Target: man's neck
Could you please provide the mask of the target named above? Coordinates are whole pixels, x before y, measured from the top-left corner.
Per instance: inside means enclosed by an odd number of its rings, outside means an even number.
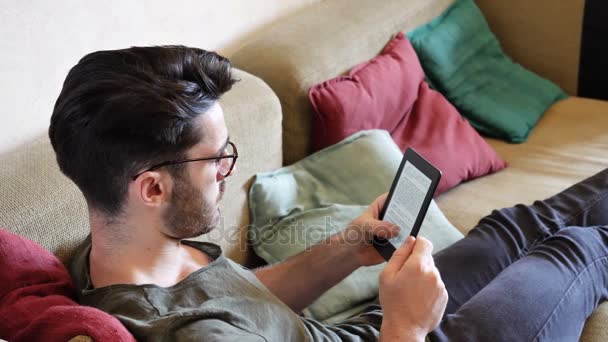
[[[180,240],[172,238],[162,233],[162,227],[157,226],[161,219],[140,219],[126,218],[122,220],[110,223],[103,219],[99,215],[91,214],[90,219],[92,239],[92,245],[89,257],[89,270],[92,283],[95,288],[115,284],[154,284],[165,287],[174,285],[196,270],[208,264],[212,260],[206,254],[199,250],[182,244]]]

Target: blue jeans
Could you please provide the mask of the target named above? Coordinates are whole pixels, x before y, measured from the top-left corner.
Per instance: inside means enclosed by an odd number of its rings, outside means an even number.
[[[450,296],[445,315],[439,326],[429,335],[430,341],[578,341],[587,318],[608,295],[608,169],[544,201],[538,201],[529,206],[520,205],[495,211],[485,218],[463,239],[435,255],[435,261]]]

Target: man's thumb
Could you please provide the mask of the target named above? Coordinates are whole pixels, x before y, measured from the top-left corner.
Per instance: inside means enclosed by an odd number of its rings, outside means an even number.
[[[393,273],[399,271],[403,265],[412,253],[415,245],[415,238],[409,235],[408,237],[402,246],[395,251],[389,260],[385,268],[386,272]]]

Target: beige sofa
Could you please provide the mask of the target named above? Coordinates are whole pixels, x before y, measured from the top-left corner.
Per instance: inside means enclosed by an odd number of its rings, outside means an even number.
[[[246,243],[245,229],[249,222],[246,193],[254,173],[272,170],[308,155],[311,108],[305,95],[311,85],[347,71],[351,67],[374,56],[395,32],[409,30],[433,18],[450,4],[452,0],[328,0],[306,9],[268,29],[231,57],[236,66],[250,73],[238,71],[241,81],[222,100],[228,126],[240,153],[237,173],[228,182],[224,205],[225,220],[221,229],[203,239],[219,243],[233,260],[250,265],[257,263]],[[452,223],[465,233],[491,209],[546,197],[608,166],[608,103],[573,97],[551,107],[526,144],[510,145],[495,140],[488,140],[511,165],[505,171],[461,185],[438,198],[438,203]],[[88,234],[88,221],[84,200],[76,187],[59,172],[46,135],[0,156],[0,225],[38,242],[67,262],[75,249]],[[508,52],[523,64],[558,83],[571,94],[575,94],[580,40],[580,21],[584,0],[563,1],[558,4],[551,0],[534,1],[520,0],[504,1],[484,0],[478,1]],[[585,341],[608,341],[608,305],[604,304],[587,323],[583,337]]]
[[[552,106],[535,129],[526,143],[514,145],[491,139],[486,139],[510,165],[504,171],[460,185],[437,199],[438,204],[451,222],[465,234],[481,219],[493,209],[545,198],[603,169],[608,167],[608,102],[575,97],[576,93],[584,1],[522,0],[501,1],[491,0],[477,0],[492,29],[496,33],[506,52],[523,65],[560,85],[571,97]],[[354,66],[375,56],[397,31],[407,32],[439,15],[454,0],[331,0],[322,2],[276,24],[258,36],[230,57],[235,65],[264,79],[278,95],[283,108],[283,138],[285,163],[291,163],[309,154],[310,119],[313,111],[307,96],[308,89],[315,84],[342,74]],[[583,337],[583,341],[608,341],[608,301],[588,320]]]

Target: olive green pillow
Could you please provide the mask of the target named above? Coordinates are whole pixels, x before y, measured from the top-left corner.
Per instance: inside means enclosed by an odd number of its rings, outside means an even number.
[[[251,218],[249,236],[255,252],[270,264],[276,263],[302,252],[333,234],[342,230],[356,217],[362,213],[375,198],[389,189],[402,157],[402,153],[386,131],[370,130],[357,133],[296,163],[273,172],[257,174],[249,191],[249,203]],[[378,296],[378,276],[384,264],[371,267],[362,267],[329,290],[305,310],[303,315],[330,322],[336,316]],[[453,227],[433,201],[430,206],[419,233],[433,242],[437,252],[464,236]]]

